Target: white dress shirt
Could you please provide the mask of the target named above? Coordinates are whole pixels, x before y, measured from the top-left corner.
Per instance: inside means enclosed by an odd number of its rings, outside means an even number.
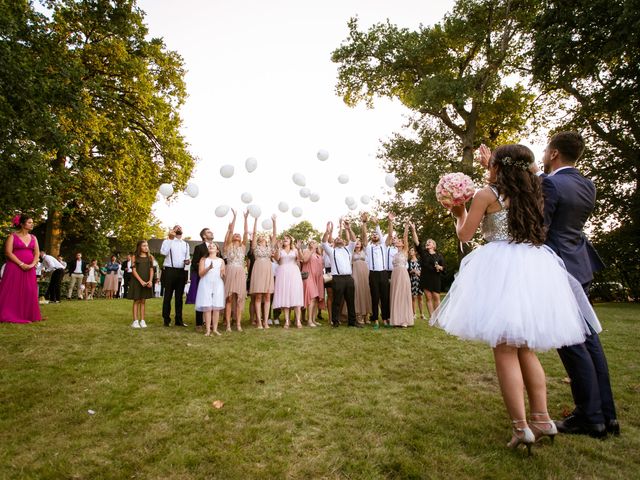
[[[391,271],[393,270],[393,260],[398,251],[397,247],[393,246],[389,246],[387,249],[385,263],[386,270]]]
[[[351,257],[356,243],[352,241],[345,247],[334,248],[327,242],[322,242],[322,247],[329,257],[331,265],[331,275],[352,275]]]
[[[80,260],[76,260],[76,263],[75,268],[73,272],[75,274],[81,274],[85,273],[82,271],[82,261]]]
[[[50,255],[45,254],[42,260],[43,267],[46,272],[50,272],[54,271],[58,269],[64,269],[64,266],[54,257]]]
[[[380,242],[378,244],[374,244],[369,242],[365,249],[366,259],[367,264],[370,271],[384,271],[386,267],[387,246]]]
[[[161,254],[165,255],[164,267],[168,267],[184,269],[185,267],[185,261],[189,259],[189,244],[185,241],[178,238],[171,239],[173,240],[168,239],[164,240],[160,250]]]

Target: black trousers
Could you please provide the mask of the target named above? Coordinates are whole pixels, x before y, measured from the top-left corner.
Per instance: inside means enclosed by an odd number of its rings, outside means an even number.
[[[175,324],[179,325],[183,323],[182,315],[184,290],[187,278],[187,271],[183,269],[177,268],[165,267],[163,275],[164,283],[164,293],[162,314],[165,326],[171,324],[171,302],[172,296],[175,296]]]
[[[123,275],[123,298],[128,298],[128,293],[130,282],[132,277],[132,273],[125,272]]]
[[[332,323],[335,325],[339,324],[339,316],[343,301],[343,300],[347,303],[348,323],[350,325],[356,325],[355,302],[355,287],[352,275],[333,275],[332,286],[333,292],[332,315]]]
[[[372,312],[371,321],[378,321],[379,303],[381,310],[382,320],[389,320],[390,316],[390,283],[389,278],[390,272],[386,271],[369,271],[369,284],[372,301]]]
[[[617,418],[609,374],[608,365],[598,334],[590,327],[591,333],[582,344],[573,345],[561,348],[557,350],[561,360],[571,380],[571,388],[575,406],[574,414],[583,418],[589,423],[604,423]],[[590,282],[583,285],[584,292],[588,294]]]
[[[64,268],[60,268],[53,271],[51,275],[50,282],[47,291],[46,295],[50,301],[60,301],[61,293],[61,285],[64,274]]]

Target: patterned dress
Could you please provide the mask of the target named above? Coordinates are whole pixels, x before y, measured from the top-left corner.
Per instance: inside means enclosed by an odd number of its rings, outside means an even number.
[[[411,292],[413,297],[420,296],[422,293],[421,284],[420,286],[421,268],[419,260],[410,260],[408,265],[408,269],[410,278],[411,286]],[[412,273],[416,271],[418,273]]]
[[[241,245],[237,246],[232,245],[226,250],[227,258],[226,272],[224,282],[225,299],[234,293],[237,294],[239,299],[245,299],[247,294],[246,289],[245,258],[245,247]]]

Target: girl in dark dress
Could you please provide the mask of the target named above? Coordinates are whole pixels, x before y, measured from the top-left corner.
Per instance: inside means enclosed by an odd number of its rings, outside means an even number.
[[[132,281],[128,293],[128,297],[133,300],[133,310],[132,308],[133,319],[132,328],[146,328],[146,323],[144,319],[145,313],[145,299],[153,297],[153,277],[154,270],[153,257],[149,253],[148,243],[143,240],[138,242],[136,249],[135,255],[132,259]]]
[[[409,250],[409,256],[408,269],[411,283],[412,303],[414,316],[416,313],[416,303],[417,303],[420,315],[423,320],[425,319],[423,312],[422,295],[422,290],[420,282],[421,274],[421,265],[415,248],[411,247]]]
[[[437,245],[433,239],[428,239],[422,246],[419,242],[419,239],[414,224],[412,224],[412,231],[414,242],[419,254],[421,270],[420,281],[420,288],[424,291],[428,310],[430,315],[440,304],[441,278],[445,268],[445,263],[444,258],[440,253],[436,251]]]

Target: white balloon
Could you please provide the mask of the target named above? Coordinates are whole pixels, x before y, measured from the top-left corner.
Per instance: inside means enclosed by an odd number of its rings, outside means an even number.
[[[220,169],[220,173],[222,177],[227,178],[229,178],[233,176],[234,172],[234,167],[231,165],[226,164],[228,165],[223,165]]]
[[[253,200],[253,199],[252,195],[248,192],[245,192],[241,194],[241,201],[246,204],[250,204]]]
[[[317,153],[317,156],[318,160],[322,161],[326,161],[329,157],[329,153],[328,151],[324,149],[320,149]]]
[[[360,199],[361,203],[366,205],[370,203],[370,197],[367,195],[362,195]]]
[[[304,187],[300,189],[299,193],[302,198],[306,198],[310,196],[311,194],[310,188]]]
[[[355,199],[353,197],[349,196],[348,196],[346,197],[345,198],[345,204],[348,206],[350,206],[356,203]]]
[[[397,180],[394,174],[390,173],[385,176],[385,184],[391,188],[395,187],[395,185],[397,182]]]
[[[292,210],[292,215],[295,217],[299,217],[301,216],[303,212],[301,208],[299,207],[294,207]]]
[[[319,201],[320,197],[320,195],[318,193],[314,192],[315,193],[311,193],[309,197],[312,202],[316,202]]]
[[[269,218],[265,218],[261,223],[262,228],[265,230],[271,230],[272,228],[272,220]]]
[[[254,157],[250,157],[246,159],[245,163],[245,167],[248,172],[251,173],[257,168],[257,161]]]
[[[351,204],[347,207],[351,210],[355,210],[358,206],[356,202],[355,202]]]
[[[278,209],[282,212],[284,213],[288,211],[289,207],[289,205],[285,202],[280,202],[278,205]]]
[[[173,194],[174,190],[172,185],[167,183],[164,183],[160,185],[159,189],[159,193],[166,198],[171,195]]]
[[[306,180],[304,176],[300,173],[294,173],[292,177],[293,182],[297,185],[301,187],[305,187],[306,184]]]
[[[348,175],[344,174],[342,174],[338,176],[338,182],[342,184],[345,184],[349,182],[349,178]]]
[[[192,183],[188,183],[185,190],[188,195],[193,198],[197,197],[199,193],[199,188],[196,184]]]
[[[250,215],[255,218],[258,218],[261,214],[262,213],[260,207],[256,205],[249,205],[247,209],[248,209]]]
[[[230,209],[231,208],[227,205],[219,205],[215,210],[215,215],[218,217],[222,217],[226,216]]]

